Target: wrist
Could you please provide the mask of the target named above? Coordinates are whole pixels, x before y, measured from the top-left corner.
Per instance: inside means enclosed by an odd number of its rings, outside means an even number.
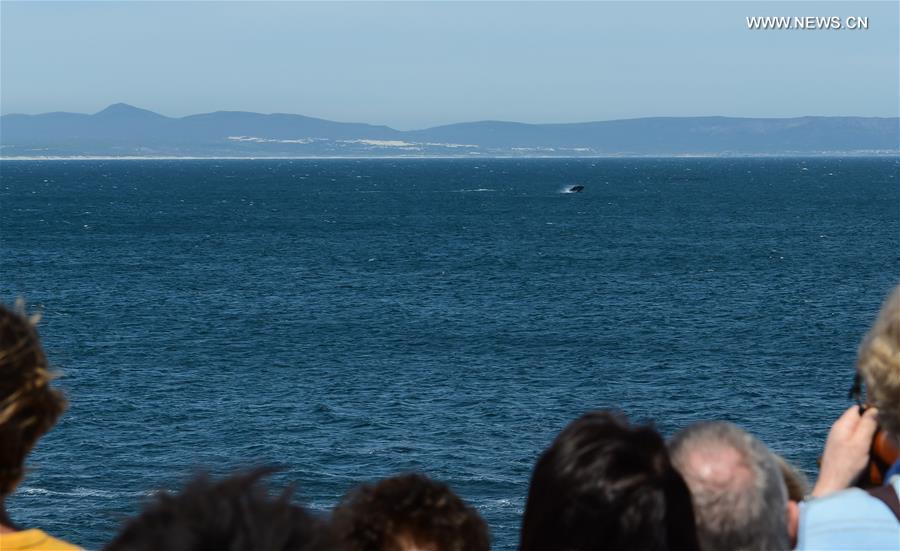
[[[814,498],[820,498],[835,492],[840,491],[849,487],[851,483],[827,478],[824,479],[820,478],[816,483],[809,495]]]

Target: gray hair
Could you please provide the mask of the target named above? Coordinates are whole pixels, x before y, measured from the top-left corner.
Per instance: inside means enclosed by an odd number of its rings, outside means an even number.
[[[672,461],[685,480],[692,494],[699,541],[702,551],[769,551],[790,549],[786,515],[787,495],[785,484],[773,455],[761,441],[733,424],[725,422],[704,422],[692,425],[675,435],[669,444]],[[720,477],[709,476],[710,468],[718,469]]]

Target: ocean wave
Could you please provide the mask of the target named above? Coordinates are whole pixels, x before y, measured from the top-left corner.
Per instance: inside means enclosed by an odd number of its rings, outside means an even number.
[[[76,497],[97,497],[110,499],[114,499],[126,497],[150,497],[158,491],[143,491],[119,492],[81,487],[77,487],[70,491],[64,491],[50,490],[45,488],[27,487],[22,487],[17,492],[18,494],[32,496],[42,496],[46,495],[51,496]]]
[[[481,511],[508,511],[513,510],[515,514],[520,515],[524,513],[524,500],[520,498],[496,498],[492,499],[480,499],[472,500],[473,504]]]

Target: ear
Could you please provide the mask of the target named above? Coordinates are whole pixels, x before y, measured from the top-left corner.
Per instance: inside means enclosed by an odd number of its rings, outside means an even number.
[[[792,550],[795,546],[796,548],[799,522],[799,506],[797,502],[789,499],[786,506],[787,527]]]

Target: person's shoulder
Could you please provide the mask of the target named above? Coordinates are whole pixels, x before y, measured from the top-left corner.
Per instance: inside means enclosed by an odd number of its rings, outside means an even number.
[[[900,527],[892,511],[881,501],[862,489],[851,488],[825,497],[806,502],[801,505],[801,510],[797,549],[857,549],[861,548],[876,549],[896,549],[900,531]]]
[[[864,490],[857,488],[850,488],[825,497],[805,502],[801,505],[801,518],[811,525],[839,522],[854,521],[858,519],[866,519],[870,521],[889,521],[896,528],[897,522],[893,512],[880,500]]]
[[[80,547],[55,538],[43,531],[38,529],[29,529],[17,532],[0,535],[0,548],[4,551],[83,551]]]

